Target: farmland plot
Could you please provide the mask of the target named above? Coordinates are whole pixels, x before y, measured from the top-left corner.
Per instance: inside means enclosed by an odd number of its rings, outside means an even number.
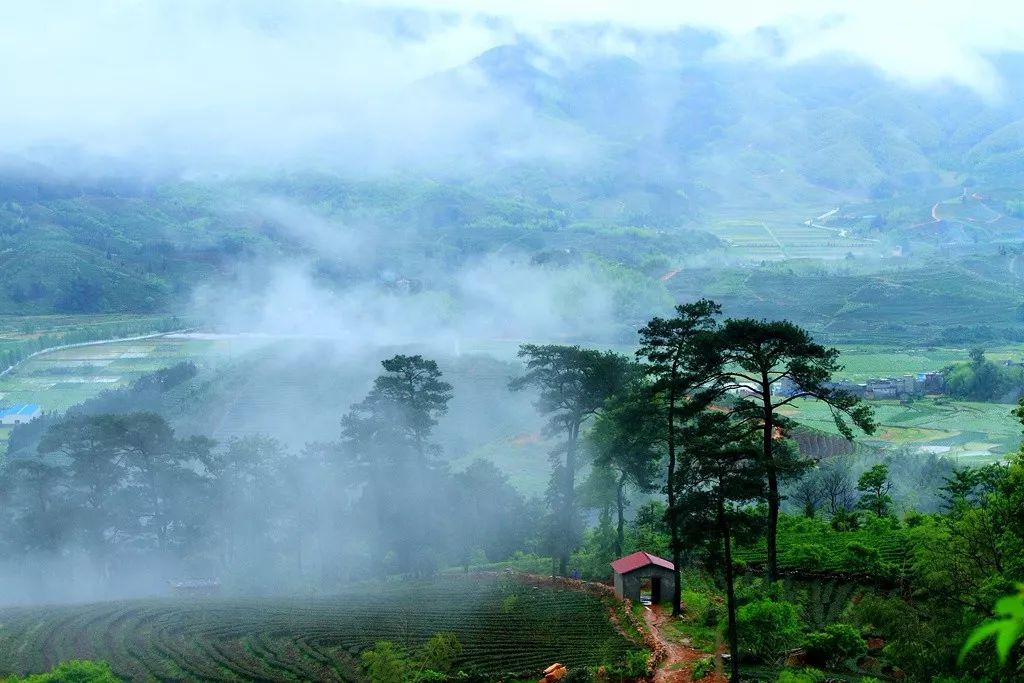
[[[455,666],[479,682],[539,675],[541,670],[557,660],[570,667],[619,662],[638,648],[612,627],[605,604],[596,596],[580,592],[527,586],[513,580],[483,577],[366,585],[360,591],[322,598],[154,600],[0,609],[0,670],[24,673],[46,670],[58,662],[73,658],[106,659],[118,675],[133,680],[190,681],[362,681],[358,655],[378,641],[390,640],[403,647],[416,647],[437,632],[454,632],[464,648]]]

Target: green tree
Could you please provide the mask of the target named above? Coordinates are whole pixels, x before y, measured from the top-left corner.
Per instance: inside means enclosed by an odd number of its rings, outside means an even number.
[[[523,548],[531,530],[529,509],[522,496],[509,481],[507,476],[490,461],[476,460],[464,470],[454,475],[452,500],[460,515],[452,529],[456,551],[466,570],[474,551],[482,550],[489,561],[498,561],[506,559],[516,551]]]
[[[190,501],[191,495],[200,485],[201,476],[196,468],[208,455],[213,442],[200,438],[179,441],[166,421],[154,412],[137,412],[128,414],[72,416],[50,427],[39,444],[38,450],[41,456],[63,455],[70,461],[68,482],[75,505],[80,510],[79,523],[84,524],[90,547],[105,548],[112,529],[152,540],[162,556],[168,551],[172,532],[185,530],[199,511]]]
[[[628,503],[625,492],[627,487],[641,493],[647,493],[655,489],[663,453],[664,430],[659,414],[650,407],[651,398],[645,386],[635,385],[620,395],[613,396],[596,420],[588,438],[594,467],[609,470],[614,479],[616,518],[616,531],[615,554],[622,557],[625,545],[625,509]]]
[[[709,546],[720,548],[723,556],[721,564],[727,607],[727,629],[730,651],[735,655],[739,652],[737,609],[732,551],[736,525],[751,525],[750,506],[764,497],[764,478],[756,443],[724,413],[708,411],[700,415],[681,431],[682,442],[690,456],[681,464],[673,485],[679,490],[675,498],[677,508],[669,510],[670,518],[678,517],[688,531],[688,537]],[[738,656],[732,656],[730,681],[736,683],[740,680]]]
[[[643,363],[645,374],[651,383],[651,407],[659,411],[664,428],[667,458],[666,492],[669,512],[677,508],[673,483],[678,462],[682,454],[677,433],[682,424],[700,412],[710,399],[703,387],[708,377],[718,368],[714,366],[716,359],[712,358],[710,365],[704,362],[708,359],[702,350],[716,326],[715,318],[720,312],[720,307],[712,301],[704,299],[694,303],[677,306],[675,318],[656,317],[640,330],[640,347],[636,353]],[[669,514],[668,519],[672,553],[676,576],[672,602],[672,616],[682,615],[681,594],[681,567],[683,560],[683,544],[681,531],[674,515]]]
[[[43,464],[57,458],[66,463],[66,500],[77,513],[73,519],[76,531],[83,536],[84,545],[94,553],[105,554],[110,549],[111,535],[106,532],[120,520],[115,519],[112,506],[107,504],[128,482],[129,466],[124,453],[114,449],[118,421],[114,415],[73,415],[49,427],[36,448]]]
[[[360,655],[364,669],[372,683],[408,683],[413,680],[410,676],[416,665],[405,651],[389,641],[380,641]]]
[[[446,673],[450,672],[463,649],[462,645],[454,633],[446,632],[440,632],[435,634],[419,649],[418,658],[424,669],[441,673]]]
[[[890,515],[893,500],[889,494],[892,486],[889,476],[889,469],[887,464],[881,463],[873,466],[859,476],[857,486],[857,490],[862,494],[857,506],[874,513],[878,518]]]
[[[775,663],[781,660],[787,651],[799,645],[802,639],[802,626],[797,607],[790,602],[761,599],[746,604],[739,608],[737,615],[738,629],[741,637],[740,646],[743,653]]]
[[[393,551],[400,571],[419,575],[431,572],[435,567],[433,535],[444,526],[445,512],[436,504],[435,493],[446,489],[446,476],[436,461],[441,449],[430,441],[431,432],[452,398],[451,385],[444,381],[436,363],[419,356],[397,355],[382,362],[384,372],[375,379],[371,389],[363,400],[353,405],[342,419],[342,450],[351,479],[364,483],[361,511],[378,547],[377,557],[380,563]]]
[[[444,381],[436,362],[419,356],[397,355],[381,362],[385,372],[375,379],[372,389],[361,402],[352,406],[350,413],[343,418],[343,432],[348,439],[372,438],[382,434],[388,436],[389,448],[403,446],[419,459],[421,467],[426,464],[428,456],[437,452],[437,447],[429,443],[429,436],[439,417],[447,413],[447,406],[452,397],[452,386]]]
[[[538,392],[536,408],[549,418],[544,431],[547,436],[561,435],[563,439],[552,455],[556,460],[549,493],[555,517],[554,546],[561,575],[567,575],[570,556],[578,541],[579,533],[578,514],[575,496],[575,478],[579,465],[577,458],[581,428],[586,421],[601,411],[608,399],[626,386],[634,372],[634,366],[627,358],[615,353],[586,349],[576,346],[526,344],[520,347],[519,356],[525,363],[526,372],[508,383],[511,391],[533,388]]]
[[[767,572],[769,580],[774,581],[778,575],[777,531],[781,501],[779,480],[798,475],[807,468],[790,446],[780,438],[793,426],[792,420],[781,414],[779,410],[799,400],[814,400],[826,403],[841,434],[851,440],[853,435],[847,418],[867,433],[873,433],[874,425],[871,409],[851,394],[834,388],[830,383],[832,376],[841,369],[838,350],[815,343],[809,333],[789,321],[771,321],[748,319],[730,319],[723,324],[712,343],[706,346],[706,352],[714,358],[705,364],[720,368],[717,387],[721,393],[740,392],[731,412],[746,423],[751,430],[759,433],[768,489]]]
[[[258,435],[251,435],[230,439],[207,459],[214,504],[211,512],[211,537],[222,567],[233,569],[245,577],[248,587],[255,587],[270,579],[266,575],[269,563],[255,558],[272,558],[276,549],[274,539],[287,537],[275,523],[284,504],[283,474],[279,469],[285,458],[285,447],[275,439]]]

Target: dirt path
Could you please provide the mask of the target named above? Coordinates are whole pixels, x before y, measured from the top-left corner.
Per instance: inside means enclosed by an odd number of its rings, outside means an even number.
[[[665,649],[666,656],[657,670],[653,679],[654,683],[691,683],[692,679],[690,673],[693,662],[702,658],[704,654],[684,642],[666,637],[661,627],[673,618],[659,606],[646,606],[644,617],[650,631]],[[712,683],[726,680],[713,675],[702,680]]]

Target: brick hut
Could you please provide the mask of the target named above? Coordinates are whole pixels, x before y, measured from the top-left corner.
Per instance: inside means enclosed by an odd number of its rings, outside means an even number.
[[[651,602],[655,604],[670,598],[673,592],[675,579],[674,564],[670,561],[642,551],[638,551],[611,563],[614,574],[614,589],[617,597],[639,603],[645,585],[649,585]]]

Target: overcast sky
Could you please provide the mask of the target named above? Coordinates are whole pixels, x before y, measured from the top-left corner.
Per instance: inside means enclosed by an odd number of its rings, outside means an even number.
[[[718,58],[765,60],[769,42],[773,60],[783,64],[828,54],[853,56],[916,88],[951,81],[998,102],[1002,85],[989,59],[991,53],[1024,48],[1024,2],[861,0],[839,3],[819,0],[691,1],[605,0],[293,0],[284,3],[265,0],[0,0],[0,93],[0,155],[48,145],[73,145],[89,153],[198,156],[281,161],[322,148],[322,140],[382,134],[391,145],[417,147],[427,133],[433,138],[486,117],[498,104],[491,100],[453,102],[442,93],[419,100],[413,112],[393,98],[410,84],[438,71],[464,63],[488,48],[528,37],[552,46],[631,53],[638,50],[638,32],[662,33],[686,26],[715,30],[728,39]],[[565,26],[589,25],[588,39],[572,46]]]

